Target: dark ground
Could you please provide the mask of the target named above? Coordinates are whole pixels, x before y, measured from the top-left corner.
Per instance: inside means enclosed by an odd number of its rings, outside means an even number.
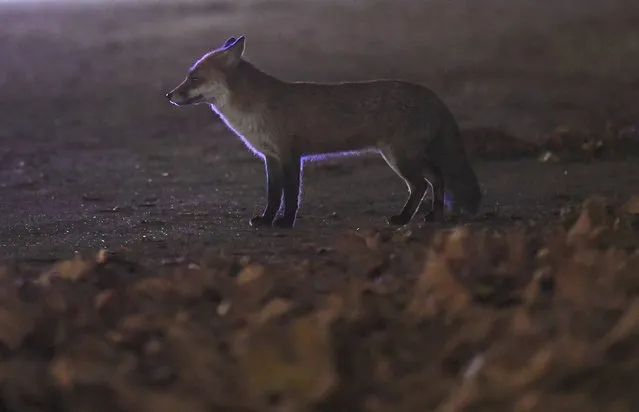
[[[99,6],[0,5],[0,257],[13,265],[0,273],[0,411],[81,410],[208,410],[491,411],[636,410],[636,317],[636,282],[628,270],[636,268],[637,225],[630,217],[621,226],[597,208],[576,247],[561,230],[575,220],[565,211],[597,193],[617,206],[638,191],[639,165],[635,157],[548,162],[510,157],[506,141],[475,141],[478,147],[490,146],[500,160],[474,159],[486,200],[468,239],[442,247],[445,235],[420,222],[394,234],[385,228],[385,217],[398,211],[406,195],[404,185],[380,159],[350,158],[306,166],[303,204],[295,230],[252,230],[247,220],[265,204],[263,167],[206,107],[177,109],[163,95],[181,80],[192,61],[233,34],[246,33],[248,58],[264,69],[287,79],[336,80],[400,77],[428,84],[448,102],[465,130],[485,127],[537,143],[561,128],[581,137],[637,136],[639,104],[639,3],[621,0],[606,2],[563,0],[546,5],[533,1],[407,1],[333,2],[248,0]],[[36,270],[81,251],[86,256],[103,248],[124,253],[128,261],[76,262],[41,275]],[[486,367],[480,383],[459,378],[474,359]],[[298,361],[279,359],[278,349],[300,343]],[[481,229],[515,231],[510,236],[484,240]],[[253,352],[241,343],[248,335],[265,344]],[[263,321],[280,313],[287,319],[272,330]],[[533,258],[544,246],[552,251],[550,258]],[[166,263],[186,257],[175,273]],[[271,262],[265,266],[247,267],[247,261]],[[325,345],[323,333],[330,329],[331,343]],[[291,339],[277,327],[293,329]]]
[[[638,110],[639,34],[635,24],[639,7],[630,4],[569,8],[566,0],[543,10],[531,3],[490,3],[483,9],[434,1],[423,7],[409,1],[401,8],[380,1],[366,8],[355,3],[345,6],[258,1],[252,2],[138,6],[3,6],[0,21],[2,88],[0,146],[0,257],[64,257],[77,250],[130,248],[143,255],[167,255],[224,245],[244,253],[271,253],[305,241],[321,242],[341,230],[384,225],[385,216],[394,213],[404,202],[405,186],[381,160],[344,159],[326,166],[314,165],[306,169],[304,198],[298,227],[292,233],[256,232],[247,225],[248,218],[262,207],[264,200],[263,168],[207,108],[178,109],[165,102],[164,93],[180,81],[194,59],[232,34],[247,33],[247,56],[263,68],[286,78],[326,80],[361,79],[394,75],[428,83],[451,105],[463,127],[491,126],[531,139],[560,127],[599,133],[609,122],[619,128],[635,128]],[[533,160],[476,163],[485,194],[484,212],[500,204],[504,212],[531,218],[546,214],[570,201],[579,202],[592,192],[623,199],[637,189],[637,161],[563,165],[540,164]]]

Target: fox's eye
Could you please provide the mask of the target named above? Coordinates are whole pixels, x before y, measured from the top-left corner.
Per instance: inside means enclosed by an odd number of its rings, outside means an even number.
[[[200,81],[200,78],[196,76],[191,76],[190,79],[192,82],[196,82]]]

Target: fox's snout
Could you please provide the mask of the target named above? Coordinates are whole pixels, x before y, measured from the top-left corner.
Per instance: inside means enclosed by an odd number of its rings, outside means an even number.
[[[175,91],[171,91],[167,93],[166,92],[166,97],[169,101],[170,103],[178,105],[178,103],[173,100],[174,92]]]
[[[205,101],[201,88],[195,87],[189,83],[187,79],[172,90],[166,94],[166,98],[170,101],[169,102],[177,106],[183,106],[196,104],[201,103]]]
[[[177,105],[182,105],[184,100],[184,96],[182,92],[181,94],[178,89],[180,88],[175,88],[177,89],[172,90],[167,93],[166,92],[166,97],[169,101],[171,103]]]
[[[184,91],[179,85],[176,89],[172,90],[166,94],[166,97],[169,101],[171,103],[178,106],[186,105],[192,103],[194,99],[189,93]]]

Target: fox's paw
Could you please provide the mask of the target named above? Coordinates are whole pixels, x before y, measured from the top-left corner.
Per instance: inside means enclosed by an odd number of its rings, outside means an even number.
[[[441,222],[445,220],[445,218],[443,212],[436,211],[434,210],[429,211],[424,217],[424,221],[427,223],[437,222]]]
[[[408,224],[410,220],[410,218],[400,214],[401,215],[395,215],[388,218],[387,221],[388,224],[394,226],[402,226]]]
[[[291,228],[294,226],[295,218],[287,217],[288,216],[284,216],[282,217],[274,220],[273,225],[274,226],[278,228]]]
[[[256,217],[251,218],[249,224],[253,227],[268,227],[272,226],[273,222],[273,220],[263,216],[254,216]]]

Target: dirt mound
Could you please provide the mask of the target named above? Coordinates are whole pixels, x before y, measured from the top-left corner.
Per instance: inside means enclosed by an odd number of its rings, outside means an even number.
[[[468,155],[472,158],[476,158],[486,160],[497,160],[514,159],[537,156],[541,150],[539,143],[525,140],[498,128],[488,127],[478,127],[462,130],[462,136]]]
[[[621,159],[639,156],[639,130],[633,127],[617,128],[609,127],[600,132],[585,133],[563,128],[559,128],[549,135],[544,137],[540,142],[541,149],[545,152],[554,154],[566,160],[593,159]]]
[[[551,133],[541,136],[533,141],[523,139],[498,128],[488,127],[479,127],[462,130],[462,136],[470,157],[486,160],[510,160],[531,157],[539,157],[540,161],[559,160],[569,161],[602,159],[611,160],[625,159],[639,156],[639,130],[632,127],[617,128],[609,127],[602,131],[586,133],[566,128],[558,128]]]

